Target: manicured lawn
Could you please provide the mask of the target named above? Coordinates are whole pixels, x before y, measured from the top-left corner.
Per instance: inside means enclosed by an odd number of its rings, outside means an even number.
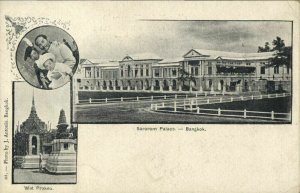
[[[289,97],[285,97],[283,98],[279,98],[265,99],[259,100],[239,101],[229,103],[211,104],[205,105],[201,105],[201,108],[216,109],[218,108],[230,110],[242,110],[246,109],[250,111],[256,111],[269,112],[273,111],[275,112],[286,113],[290,112],[291,106],[291,98]]]
[[[85,91],[83,92],[79,92],[79,96],[78,94],[79,100],[86,100],[90,98],[95,99],[116,98],[124,97],[150,97],[152,96],[175,95],[175,93],[151,93],[133,92],[97,92],[89,91]],[[195,96],[195,94],[188,94],[188,96]],[[180,95],[184,95],[186,94],[182,94]]]
[[[109,104],[103,105],[98,104],[88,105],[81,105],[75,106],[74,113],[74,121],[80,123],[183,123],[251,123],[271,123],[274,121],[253,119],[233,118],[220,117],[199,115],[194,115],[174,113],[162,113],[150,111],[150,107],[151,101],[146,102],[142,101],[139,102],[129,103]],[[285,98],[279,98],[275,99],[266,99],[254,101],[248,101],[218,104],[204,105],[200,108],[218,108],[222,104],[222,108],[243,110],[246,107],[250,110],[271,111],[272,107],[274,111],[283,112],[287,112],[290,100]]]

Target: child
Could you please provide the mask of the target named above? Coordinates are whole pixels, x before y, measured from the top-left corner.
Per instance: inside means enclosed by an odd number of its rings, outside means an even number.
[[[72,75],[72,70],[67,64],[59,63],[55,62],[55,57],[53,54],[49,53],[44,53],[46,54],[41,55],[39,60],[38,65],[39,68],[48,70],[48,72],[47,76],[51,82],[49,86],[52,89],[60,87],[69,82],[73,74]]]
[[[41,88],[47,89],[49,84],[50,84],[50,80],[47,79],[47,70],[42,70],[37,66],[36,62],[39,58],[39,53],[37,49],[31,46],[28,46],[25,51],[24,58],[25,63],[30,57],[30,63],[33,63],[33,68],[35,73],[36,79],[37,77],[38,83],[40,85],[34,84],[35,85]],[[32,74],[31,76],[33,76]],[[25,67],[25,64],[24,65]],[[28,70],[29,72],[29,69]]]

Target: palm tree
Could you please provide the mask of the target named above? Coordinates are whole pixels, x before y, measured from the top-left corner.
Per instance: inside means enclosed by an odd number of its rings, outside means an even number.
[[[269,44],[269,42],[265,42],[265,46],[263,47],[259,46],[258,48],[258,52],[269,52],[271,50]]]
[[[285,47],[285,45],[284,40],[283,40],[279,37],[277,36],[275,40],[272,41],[273,46],[274,46],[272,50],[273,51],[278,51],[280,52],[281,50],[282,52]]]
[[[291,46],[287,47],[285,45],[284,40],[277,36],[272,42],[273,47],[271,50],[268,42],[265,43],[265,47],[258,46],[258,52],[267,52],[272,51],[276,52],[276,53],[275,57],[271,59],[271,62],[269,66],[281,66],[286,65],[287,68],[292,68],[292,48]]]
[[[184,86],[186,86],[185,83],[187,80],[189,84],[188,84],[189,86],[187,87],[191,87],[191,82],[194,82],[195,84],[196,80],[195,77],[191,74],[186,71],[182,68],[180,68],[179,71],[180,76],[178,77],[178,81],[183,83],[181,84]]]

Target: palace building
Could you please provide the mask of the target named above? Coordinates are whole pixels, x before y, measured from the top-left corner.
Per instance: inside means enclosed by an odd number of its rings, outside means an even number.
[[[79,70],[75,77],[77,89],[82,90],[117,91],[127,91],[168,92],[172,91],[176,92],[185,91],[208,92],[234,92],[238,93],[252,91],[261,91],[261,92],[282,90],[291,91],[291,69],[286,67],[286,65],[278,66],[271,65],[271,59],[275,57],[276,52],[246,53],[239,53],[197,49],[191,49],[181,57],[164,59],[152,53],[147,53],[128,55],[119,61],[115,60],[114,61],[86,59],[81,60]]]

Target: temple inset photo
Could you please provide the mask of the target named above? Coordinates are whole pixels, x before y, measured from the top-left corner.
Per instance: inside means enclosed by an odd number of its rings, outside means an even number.
[[[70,82],[75,71],[76,71],[79,60],[79,53],[77,45],[74,39],[67,32],[60,28],[53,26],[41,26],[31,30],[23,37],[19,43],[16,54],[16,62],[19,72],[25,81],[36,88],[45,89],[56,89]]]
[[[88,48],[81,50],[81,57],[78,69],[73,79],[74,122],[81,123],[216,123],[269,123],[273,124],[282,123],[291,123],[292,101],[292,54],[293,50],[292,33],[292,22],[284,21],[154,21],[136,21],[130,24],[131,28],[116,30],[112,34],[110,38],[102,39],[100,30],[94,40],[101,40],[101,45],[90,41]],[[101,49],[103,44],[109,49]],[[122,33],[129,34],[125,38]],[[123,37],[123,39],[115,39],[115,37]]]
[[[45,91],[38,89],[34,89],[25,82],[14,82],[14,119],[13,152],[13,183],[18,184],[46,184],[69,183],[76,183],[77,163],[77,125],[70,124],[70,86],[69,84],[61,89]]]

